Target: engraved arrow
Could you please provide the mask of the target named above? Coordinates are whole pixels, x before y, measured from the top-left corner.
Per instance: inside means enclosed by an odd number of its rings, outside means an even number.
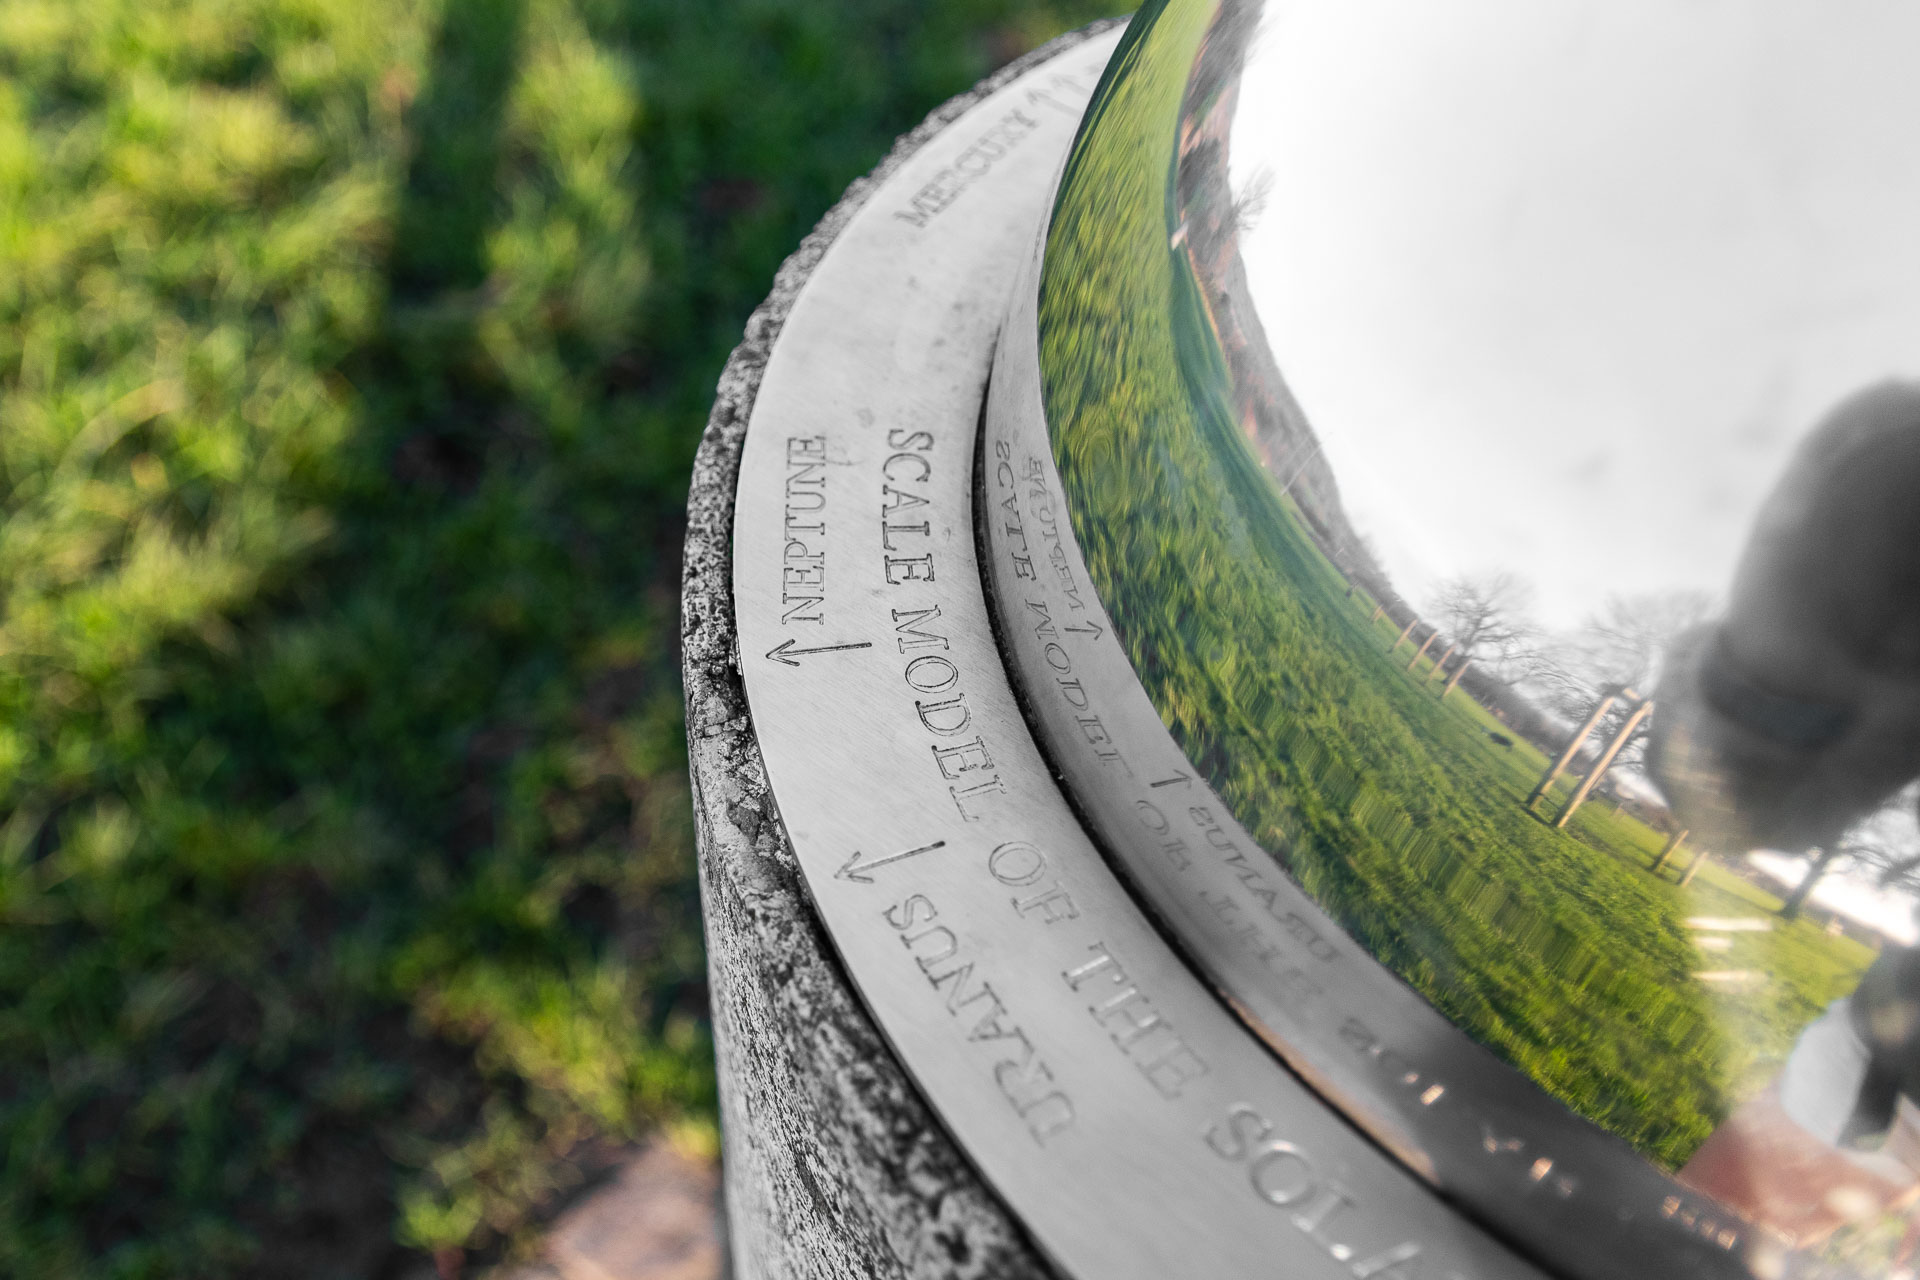
[[[1097,640],[1104,634],[1104,629],[1096,622],[1089,620],[1087,625],[1081,626],[1068,626],[1063,629],[1068,632],[1080,634],[1089,634]]]
[[[790,637],[767,653],[765,657],[797,668],[800,664],[796,659],[802,656],[839,651],[872,648],[872,642],[846,643],[799,649],[794,648],[796,641]]]
[[[1175,776],[1150,783],[1151,788],[1159,788],[1177,784],[1190,787],[1193,777],[1182,772],[1176,772]]]
[[[848,861],[835,874],[835,878],[861,883],[873,883],[872,876],[865,874],[880,867],[943,848],[946,841],[940,840],[927,845],[892,854],[863,863],[861,853],[856,850]]]

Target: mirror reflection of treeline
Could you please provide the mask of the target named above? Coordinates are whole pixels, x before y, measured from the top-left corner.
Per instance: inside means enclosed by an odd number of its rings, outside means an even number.
[[[1522,807],[1546,757],[1473,697],[1440,698],[1430,670],[1389,653],[1403,624],[1327,551],[1333,531],[1322,487],[1318,521],[1265,465],[1245,430],[1217,319],[1195,269],[1178,172],[1182,104],[1208,109],[1219,97],[1186,82],[1217,6],[1179,0],[1143,8],[1127,38],[1135,56],[1104,85],[1065,175],[1050,234],[1039,307],[1044,396],[1055,452],[1091,576],[1165,724],[1243,824],[1360,941],[1457,1024],[1573,1108],[1670,1167],[1680,1163],[1865,961],[1814,947],[1801,932],[1768,935],[1769,968],[1782,974],[1729,1038],[1699,981],[1685,914],[1701,904],[1645,870],[1660,856],[1661,832],[1591,805],[1561,832]],[[1238,59],[1214,57],[1199,63],[1212,74],[1237,74]]]
[[[1191,261],[1229,374],[1233,415],[1262,463],[1291,495],[1316,539],[1350,579],[1364,584],[1373,597],[1398,613],[1405,609],[1368,541],[1355,529],[1343,505],[1337,480],[1319,439],[1276,362],[1255,304],[1239,244],[1240,234],[1256,223],[1274,195],[1274,174],[1264,170],[1246,178],[1237,192],[1228,179],[1229,140],[1238,107],[1240,70],[1264,12],[1264,0],[1222,4],[1201,44],[1182,105],[1174,174],[1176,225],[1170,242]]]

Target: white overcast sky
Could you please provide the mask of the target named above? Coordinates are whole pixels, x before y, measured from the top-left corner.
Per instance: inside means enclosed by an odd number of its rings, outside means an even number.
[[[1571,627],[1611,593],[1687,588],[1723,591],[1751,516],[1799,437],[1843,394],[1888,376],[1920,377],[1920,3],[1904,0],[1274,0],[1245,78],[1231,146],[1235,184],[1262,168],[1275,175],[1269,205],[1243,246],[1259,309],[1281,367],[1321,436],[1357,525],[1377,541],[1402,592],[1420,603],[1443,576],[1506,568],[1534,582],[1541,621]]]

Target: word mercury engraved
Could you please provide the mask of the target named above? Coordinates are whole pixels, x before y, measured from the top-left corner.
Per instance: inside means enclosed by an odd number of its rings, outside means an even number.
[[[1041,1058],[1026,1032],[1008,1018],[1006,1006],[988,981],[975,978],[975,961],[963,955],[960,939],[952,929],[938,923],[938,909],[928,896],[915,893],[882,913],[932,988],[944,994],[946,1011],[955,1018],[972,1018],[966,1039],[969,1043],[991,1045],[1000,1055],[992,1068],[995,1085],[1036,1142],[1042,1145],[1072,1127],[1075,1115],[1073,1103],[1055,1083],[1053,1072]]]
[[[1039,128],[1041,124],[1023,110],[1016,107],[1008,112],[912,195],[906,208],[895,211],[892,216],[917,228],[924,228],[937,216],[956,201],[965,190],[990,172],[995,164]]]
[[[786,439],[783,521],[781,624],[800,622],[823,624],[822,610],[826,600],[825,525],[827,453],[825,435],[791,436]]]

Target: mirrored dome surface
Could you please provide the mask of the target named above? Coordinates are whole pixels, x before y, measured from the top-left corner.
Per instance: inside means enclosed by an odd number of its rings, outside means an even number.
[[[1479,1046],[1644,1160],[1806,1254],[1875,1275],[1911,1264],[1906,1208],[1920,1192],[1920,898],[1914,780],[1920,769],[1920,263],[1920,82],[1907,65],[1920,40],[1920,10],[1863,0],[1672,4],[1587,0],[1173,0],[1143,10],[1063,176],[1039,291],[1040,374],[1054,459],[1089,577],[1162,723],[1251,838],[1377,961]]]

